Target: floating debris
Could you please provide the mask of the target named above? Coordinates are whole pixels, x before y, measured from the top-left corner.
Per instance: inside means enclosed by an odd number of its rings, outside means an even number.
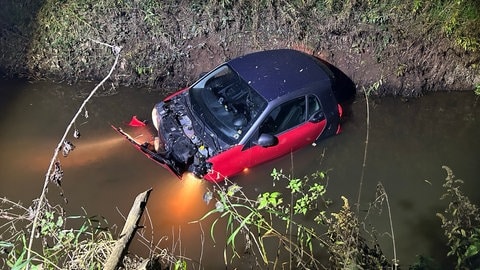
[[[135,114],[131,119],[128,125],[134,127],[141,127],[146,126],[146,122],[145,120],[143,121],[139,120]]]
[[[62,181],[64,172],[63,173],[63,169],[62,169],[59,161],[56,161],[54,165],[54,169],[52,174],[50,175],[49,180],[54,183],[58,186],[61,186]]]
[[[207,205],[208,205],[210,201],[211,201],[213,197],[213,193],[211,191],[207,191],[203,196],[203,199]]]
[[[68,141],[64,141],[63,143],[62,152],[63,156],[66,157],[67,157],[69,153],[75,149],[75,145],[72,145],[74,144]]]
[[[79,139],[81,135],[78,129],[75,128],[73,135],[74,138]]]

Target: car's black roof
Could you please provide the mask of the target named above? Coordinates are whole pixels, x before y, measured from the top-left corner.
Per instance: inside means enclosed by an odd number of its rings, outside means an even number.
[[[329,73],[325,70],[325,66],[312,56],[295,50],[287,49],[272,50],[257,52],[236,58],[226,63],[239,74],[250,86],[256,90],[266,99],[270,101],[276,98],[313,85],[323,85],[325,90],[331,91],[331,83]]]

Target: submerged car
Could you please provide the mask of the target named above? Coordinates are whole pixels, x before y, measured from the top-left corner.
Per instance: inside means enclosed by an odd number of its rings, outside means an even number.
[[[279,49],[252,53],[229,61],[219,66],[203,76],[191,86],[172,95],[154,106],[152,113],[152,121],[155,131],[151,141],[139,143],[121,129],[116,129],[127,137],[137,148],[181,178],[184,173],[189,172],[200,178],[214,182],[219,182],[246,169],[285,155],[317,141],[340,132],[340,120],[342,113],[342,108],[335,97],[335,77],[328,65],[319,59],[299,51],[287,49]]]

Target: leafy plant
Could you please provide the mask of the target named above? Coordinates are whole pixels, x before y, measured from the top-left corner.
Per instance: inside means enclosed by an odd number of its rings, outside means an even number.
[[[472,0],[459,0],[457,1],[436,1],[427,12],[427,14],[432,22],[439,23],[443,33],[453,41],[455,45],[467,51],[475,52],[479,49],[480,37],[479,27],[475,27],[480,24],[480,10],[478,7],[478,1]]]
[[[380,88],[383,84],[383,77],[373,83],[369,86],[367,88],[363,87],[363,92],[364,92],[366,96],[369,96],[373,93],[377,93]]]
[[[347,199],[342,197],[344,205],[340,212],[328,214],[327,208],[332,202],[325,198],[328,176],[326,172],[316,172],[302,178],[296,178],[286,174],[281,170],[274,169],[271,174],[274,184],[278,189],[281,184],[290,194],[290,199],[277,191],[260,193],[255,200],[247,198],[238,185],[227,181],[229,186],[215,186],[216,207],[203,216],[198,222],[202,221],[209,217],[215,218],[210,228],[211,237],[215,242],[215,232],[220,220],[226,220],[227,239],[226,246],[230,248],[231,254],[230,261],[224,261],[226,265],[235,258],[241,258],[237,243],[242,235],[244,244],[249,253],[256,254],[263,264],[271,266],[275,269],[281,265],[289,264],[294,268],[308,268],[315,269],[332,267],[345,269],[359,267],[366,269],[385,267],[391,266],[377,245],[370,249],[365,240],[360,234],[361,227],[356,214],[350,210]],[[328,250],[330,257],[330,266],[326,266],[318,258],[317,254],[323,250]],[[266,249],[267,242],[276,239],[279,250],[276,254],[269,254]],[[316,223],[308,225],[302,222],[307,215]],[[279,254],[288,254],[290,260],[281,262]],[[386,195],[382,194],[378,200],[383,200]]]
[[[136,70],[137,75],[141,76],[142,75],[146,75],[151,74],[153,73],[153,69],[152,67],[148,67],[138,66],[137,65]]]
[[[476,85],[474,91],[475,95],[480,96],[480,83]]]
[[[480,211],[478,207],[470,202],[469,198],[461,192],[460,187],[463,182],[461,179],[456,179],[451,169],[446,166],[441,167],[446,170],[447,176],[443,185],[446,191],[441,197],[441,199],[447,199],[450,201],[447,207],[443,213],[436,213],[441,220],[444,233],[448,240],[448,246],[451,248],[447,255],[456,258],[456,269],[473,269],[480,264]]]
[[[419,0],[414,0],[412,6],[412,12],[416,14],[423,6],[423,1]]]
[[[341,209],[338,213],[332,213],[332,218],[327,219],[326,222],[328,229],[327,233],[328,237],[328,243],[327,247],[330,255],[330,267],[333,269],[392,269],[391,265],[383,254],[378,244],[374,244],[373,249],[368,246],[365,238],[361,236],[361,225],[356,214],[351,210],[348,199],[342,196],[343,205]]]
[[[232,183],[226,188],[222,186],[216,186],[214,191],[217,199],[216,208],[204,215],[198,222],[219,213],[212,225],[210,231],[211,237],[215,240],[214,231],[220,219],[226,219],[226,226],[228,235],[226,243],[232,253],[230,260],[240,257],[236,242],[240,235],[244,236],[245,245],[249,251],[256,253],[264,265],[273,262],[274,267],[280,264],[278,253],[273,260],[265,249],[266,243],[277,238],[279,248],[283,248],[279,252],[286,252],[296,266],[318,268],[321,264],[315,257],[314,248],[325,245],[314,229],[301,224],[295,221],[294,215],[303,215],[317,208],[319,202],[325,192],[325,186],[321,183],[322,179],[315,179],[319,176],[327,177],[325,173],[312,174],[310,178],[299,179],[283,174],[282,170],[273,169],[272,175],[275,184],[285,179],[287,187],[291,194],[291,203],[286,203],[280,192],[266,192],[258,195],[257,199],[248,199],[237,184]],[[322,216],[326,213],[322,211],[318,215]],[[310,185],[309,181],[318,181]],[[297,236],[291,235],[294,230]],[[285,233],[280,232],[284,229]]]

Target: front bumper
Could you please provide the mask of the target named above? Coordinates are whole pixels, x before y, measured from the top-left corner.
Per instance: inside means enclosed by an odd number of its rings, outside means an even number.
[[[148,142],[140,143],[136,141],[133,137],[124,131],[120,128],[112,125],[113,130],[114,129],[126,138],[134,147],[142,152],[149,158],[168,170],[179,178],[181,179],[182,175],[185,171],[178,167],[171,161],[167,159],[160,154],[155,151],[154,145]]]

